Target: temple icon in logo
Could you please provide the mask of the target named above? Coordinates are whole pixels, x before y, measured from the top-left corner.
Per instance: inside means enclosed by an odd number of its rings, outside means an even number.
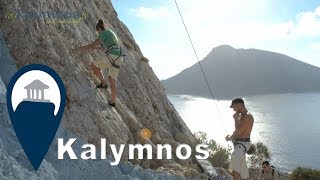
[[[41,102],[50,102],[50,100],[46,100],[44,96],[44,91],[45,89],[49,89],[49,86],[45,84],[39,80],[35,80],[28,85],[23,88],[27,90],[27,98],[24,99],[24,101]]]

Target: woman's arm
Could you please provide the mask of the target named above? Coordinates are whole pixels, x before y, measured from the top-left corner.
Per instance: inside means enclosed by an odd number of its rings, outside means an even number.
[[[94,42],[88,45],[73,49],[72,51],[76,53],[77,52],[83,52],[87,50],[91,50],[95,49],[96,46],[100,45],[100,43],[99,39],[96,39]]]

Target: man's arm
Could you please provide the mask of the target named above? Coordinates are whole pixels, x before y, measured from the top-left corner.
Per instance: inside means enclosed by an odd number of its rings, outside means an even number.
[[[236,131],[239,127],[239,119],[238,119],[240,115],[239,113],[234,113],[233,117],[234,119],[235,130],[230,137],[230,135],[228,135],[225,137],[226,141],[233,140],[235,138],[234,135]]]
[[[238,137],[240,135],[247,129],[248,129],[251,124],[250,121],[253,121],[253,119],[252,115],[247,115],[249,114],[245,115],[246,116],[242,117],[243,118],[240,122],[238,126],[238,130],[237,128],[230,137],[231,140]]]
[[[239,119],[238,119],[240,115],[237,113],[236,113],[233,115],[235,127],[235,130],[238,129]]]

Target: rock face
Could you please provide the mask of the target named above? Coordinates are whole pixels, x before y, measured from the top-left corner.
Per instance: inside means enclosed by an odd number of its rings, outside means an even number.
[[[74,162],[70,161],[56,161],[52,147],[38,172],[32,171],[22,151],[13,151],[13,149],[21,149],[10,124],[5,106],[5,85],[7,85],[16,69],[32,63],[39,63],[49,66],[55,70],[63,80],[67,91],[67,103],[59,132],[58,137],[79,137],[85,142],[92,143],[100,148],[100,138],[106,138],[108,144],[126,144],[147,143],[152,145],[168,143],[177,146],[176,134],[178,134],[190,139],[195,138],[192,134],[167,98],[162,85],[145,59],[126,26],[117,18],[117,14],[113,8],[110,0],[100,1],[82,1],[78,0],[68,1],[59,0],[55,1],[38,1],[2,0],[0,4],[1,32],[0,36],[1,50],[0,58],[1,91],[1,100],[0,159],[4,159],[0,164],[0,179],[69,179],[68,177],[79,179],[104,179],[108,177],[118,179],[116,175],[125,175],[142,179],[148,179],[157,172],[150,171],[144,171],[138,166],[133,166],[126,164],[122,166],[112,167],[105,161],[89,162],[78,160]],[[95,33],[95,26],[98,19],[103,19],[111,29],[115,31],[126,50],[127,55],[119,74],[117,83],[118,89],[118,96],[115,109],[108,106],[107,101],[110,96],[110,90],[97,90],[95,86],[98,82],[89,66],[92,61],[99,58],[102,53],[94,52],[88,55],[75,56],[70,54],[70,49],[92,43],[97,37]],[[165,164],[174,164],[177,160],[173,153],[173,160],[163,161],[134,160],[132,163],[148,168],[156,169]],[[77,19],[66,17],[65,21],[53,13],[60,14],[65,12],[75,12],[80,15]],[[140,133],[143,128],[149,128],[153,134],[150,140],[145,140],[140,137]],[[151,179],[167,179],[180,177],[160,174]],[[128,160],[128,152],[126,148],[122,160]],[[179,161],[182,165],[187,166],[191,161]],[[72,20],[78,24],[70,24]],[[104,167],[107,171],[101,171]],[[129,179],[125,176],[121,179]],[[66,177],[62,177],[65,173]]]
[[[57,141],[53,142],[49,151],[45,159],[42,163],[38,171],[34,171],[31,165],[27,159],[18,141],[14,132],[7,112],[6,97],[6,89],[1,77],[0,78],[0,138],[0,180],[9,180],[13,179],[17,180],[36,179],[45,179],[49,180],[56,179],[66,180],[75,179],[93,179],[97,180],[110,179],[124,180],[139,179],[179,180],[185,179],[184,177],[153,170],[145,170],[138,166],[134,166],[125,162],[121,163],[117,166],[111,166],[110,163],[111,157],[109,156],[107,160],[94,160],[90,161],[78,159],[79,160],[70,160],[68,159],[58,160],[57,155]],[[60,126],[55,139],[62,138],[67,139],[76,137],[72,133]],[[81,140],[77,140],[73,147],[76,154],[80,154],[81,147],[85,142]]]
[[[5,15],[1,17],[1,30],[9,50],[18,68],[31,63],[38,63],[50,66],[61,76],[66,87],[68,100],[62,122],[63,126],[89,143],[99,145],[100,138],[106,138],[108,143],[117,144],[140,143],[139,135],[141,129],[147,127],[154,133],[151,142],[155,144],[161,139],[174,140],[175,134],[181,133],[192,139],[192,135],[167,98],[159,81],[148,64],[140,60],[142,55],[132,36],[124,24],[119,21],[110,1],[52,1],[44,2],[32,1],[4,0],[1,6]],[[116,109],[109,107],[106,102],[110,95],[110,90],[97,90],[94,85],[98,83],[89,66],[92,60],[99,58],[99,54],[71,56],[70,49],[93,42],[97,37],[95,33],[95,26],[99,18],[104,19],[108,26],[117,33],[121,41],[131,48],[126,49],[127,56],[118,76],[118,96]],[[80,12],[84,18],[77,24],[61,24],[57,23],[51,24],[47,18],[31,16],[27,17],[28,12],[35,12],[40,13],[53,11],[58,12]],[[20,12],[22,17],[17,16],[15,20],[5,18],[8,12]]]
[[[223,45],[215,48],[201,61],[201,63],[215,98],[224,99],[251,95],[266,94],[291,93],[320,92],[320,85],[319,81],[320,75],[320,68],[302,62],[282,54],[254,49],[236,49],[227,45]],[[183,94],[210,97],[209,91],[198,63],[197,63],[178,74],[162,82],[164,86],[169,94]]]

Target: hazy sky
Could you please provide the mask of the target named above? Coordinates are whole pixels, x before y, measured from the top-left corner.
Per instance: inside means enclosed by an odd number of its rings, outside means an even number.
[[[220,45],[227,44],[237,48],[254,48],[282,53],[316,66],[320,67],[320,0],[211,0],[177,0],[182,14],[200,59],[202,59],[215,47]],[[174,0],[111,0],[119,17],[128,27],[145,56],[150,60],[150,64],[158,77],[161,79],[165,79],[174,75],[197,62],[191,46],[175,5]]]

